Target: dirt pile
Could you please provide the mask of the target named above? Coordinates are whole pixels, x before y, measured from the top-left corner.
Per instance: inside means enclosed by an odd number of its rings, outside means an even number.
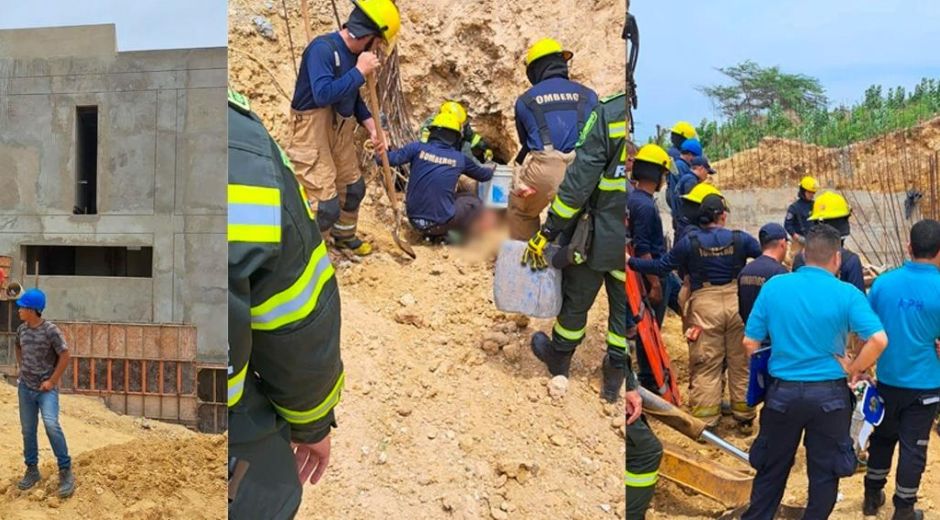
[[[719,173],[713,181],[721,187],[728,189],[775,188],[795,186],[803,175],[814,175],[823,180],[826,187],[838,189],[860,189],[884,192],[904,191],[911,188],[917,189],[929,197],[932,184],[935,191],[938,180],[932,172],[931,162],[940,150],[940,116],[910,129],[895,132],[840,148],[827,148],[793,140],[769,137],[762,139],[758,147],[741,152],[714,164]]]
[[[516,97],[529,86],[522,62],[527,47],[538,38],[549,36],[557,39],[576,54],[572,62],[572,78],[585,83],[603,96],[622,90],[623,53],[620,38],[625,7],[621,0],[563,0],[548,3],[529,0],[485,0],[478,2],[442,2],[438,0],[408,0],[398,2],[403,15],[402,29],[399,41],[404,91],[417,125],[432,113],[444,99],[455,98],[468,106],[475,127],[497,150],[497,156],[507,160],[518,150],[513,119],[513,107]],[[288,143],[290,130],[287,118],[296,75],[289,39],[293,40],[294,54],[298,65],[306,42],[299,1],[287,1],[290,38],[281,1],[235,0],[229,3],[230,45],[230,84],[248,96],[279,142]],[[313,36],[336,29],[336,22],[330,2],[310,2],[311,30]],[[336,3],[343,22],[350,9],[349,1],[340,0]]]
[[[0,383],[0,518],[9,519],[81,518],[126,519],[190,518],[207,519],[225,518],[226,466],[226,437],[197,434],[179,426],[118,415],[110,411],[97,398],[69,395],[60,396],[60,420],[66,435],[77,481],[75,494],[70,499],[60,500],[55,495],[58,481],[54,457],[41,426],[39,435],[41,483],[30,491],[22,492],[15,487],[22,474],[22,440],[16,403],[16,388]]]
[[[549,330],[551,322],[506,315],[496,310],[492,302],[493,255],[499,237],[463,250],[420,245],[414,262],[405,261],[375,217],[376,206],[367,207],[361,227],[380,251],[361,263],[336,260],[343,303],[343,354],[348,382],[338,412],[330,470],[319,486],[307,489],[301,513],[312,518],[378,518],[391,512],[401,518],[548,518],[563,512],[566,518],[623,518],[623,405],[605,405],[598,397],[601,359],[605,351],[606,307],[601,297],[589,319],[588,338],[574,358],[570,381],[553,381],[529,350],[528,341],[534,330]]]
[[[653,508],[648,516],[649,520],[687,520],[719,517],[726,512],[724,507],[709,499],[692,493],[665,479],[661,479],[654,499]],[[711,445],[695,442],[653,420],[652,427],[661,439],[714,460],[723,465],[746,472],[754,473],[747,466]],[[864,473],[858,473],[852,477],[841,481],[839,499],[830,518],[834,520],[854,520],[862,518],[861,507],[864,492],[863,485]],[[667,317],[664,334],[673,363],[683,384],[680,390],[687,401],[688,361],[688,351],[677,316],[671,315]],[[798,507],[805,506],[807,499],[806,459],[802,445],[798,451],[782,504]],[[920,486],[918,507],[924,509],[928,517],[940,507],[936,490],[940,488],[940,471],[929,463]],[[732,418],[724,417],[717,433],[740,448],[748,450],[757,433],[746,438],[735,432]],[[893,493],[895,471],[893,467],[886,490],[888,502],[875,519],[888,519],[893,513],[890,498]],[[927,460],[933,461],[940,457],[940,439],[932,432]]]

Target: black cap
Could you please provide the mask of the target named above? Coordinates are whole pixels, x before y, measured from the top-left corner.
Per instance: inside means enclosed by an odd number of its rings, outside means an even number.
[[[344,26],[354,38],[359,39],[372,35],[381,35],[381,30],[357,5],[353,10]]]
[[[788,236],[783,226],[776,223],[768,223],[761,227],[759,231],[759,241],[762,247],[763,246],[773,241],[780,240],[788,240]]]
[[[711,175],[717,172],[711,166],[706,156],[702,155],[694,157],[691,161],[691,166],[700,166],[705,168],[707,172]]]

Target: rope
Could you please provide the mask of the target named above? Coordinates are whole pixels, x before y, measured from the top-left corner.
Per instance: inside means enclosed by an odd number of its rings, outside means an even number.
[[[230,50],[247,57],[259,66],[270,76],[275,87],[278,91],[288,102],[292,101],[292,97],[284,90],[278,82],[275,75],[264,63],[249,53],[236,47],[230,46],[227,48]]]

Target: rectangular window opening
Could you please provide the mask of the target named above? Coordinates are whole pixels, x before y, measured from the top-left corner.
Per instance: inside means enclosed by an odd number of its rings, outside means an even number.
[[[98,106],[93,106],[76,107],[76,190],[74,214],[97,214],[97,160],[98,138]]]
[[[137,246],[125,247],[99,246],[26,245],[27,275],[35,275],[38,261],[38,275],[153,278],[153,248]]]

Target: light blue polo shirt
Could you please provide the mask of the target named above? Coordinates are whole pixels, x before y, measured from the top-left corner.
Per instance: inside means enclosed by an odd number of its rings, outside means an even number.
[[[889,385],[902,388],[926,390],[940,388],[940,363],[935,346],[935,340],[940,338],[940,271],[934,265],[908,261],[899,268],[879,276],[876,280],[869,295],[871,306],[884,323],[889,340],[888,347],[877,362],[877,379]]]
[[[848,333],[853,332],[865,340],[884,329],[878,317],[872,310],[862,292],[852,285],[841,281],[824,269],[813,266],[803,266],[793,273],[775,276],[764,284],[746,324],[745,336],[759,342],[771,338],[772,347],[768,370],[772,376],[788,381],[812,382],[843,378],[847,375],[833,355],[844,355]]]

